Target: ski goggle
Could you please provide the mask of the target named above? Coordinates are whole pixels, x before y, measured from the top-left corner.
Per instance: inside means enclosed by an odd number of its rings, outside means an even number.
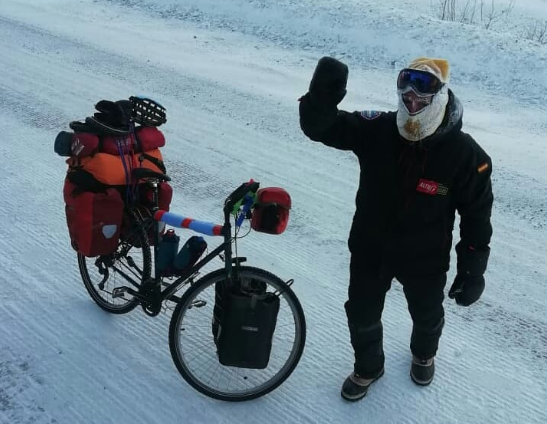
[[[433,95],[439,92],[439,91],[444,85],[436,76],[428,72],[414,69],[403,69],[399,74],[397,82],[397,89],[404,89],[411,85],[418,93],[426,95]]]

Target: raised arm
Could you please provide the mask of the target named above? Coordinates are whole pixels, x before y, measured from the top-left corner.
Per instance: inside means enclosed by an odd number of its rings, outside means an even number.
[[[361,144],[363,138],[367,133],[370,137],[375,130],[371,120],[364,118],[360,112],[351,113],[338,110],[337,106],[345,96],[348,74],[348,69],[346,65],[332,57],[323,57],[319,61],[313,75],[308,92],[300,100],[299,112],[301,129],[310,139],[338,149],[355,151]]]

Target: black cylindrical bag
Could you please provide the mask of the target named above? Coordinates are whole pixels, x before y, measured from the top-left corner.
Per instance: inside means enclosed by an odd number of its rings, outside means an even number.
[[[224,365],[242,368],[263,369],[268,366],[272,345],[272,341],[277,319],[280,304],[279,297],[272,293],[256,294],[250,295],[233,288],[227,290],[222,297],[221,306],[221,316],[219,321],[217,344],[219,362]]]

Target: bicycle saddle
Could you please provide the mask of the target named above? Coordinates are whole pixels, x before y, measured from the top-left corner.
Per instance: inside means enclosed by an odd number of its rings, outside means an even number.
[[[137,168],[133,170],[133,176],[137,179],[152,178],[156,178],[163,181],[171,181],[171,179],[168,175],[158,172],[152,170],[147,168]]]

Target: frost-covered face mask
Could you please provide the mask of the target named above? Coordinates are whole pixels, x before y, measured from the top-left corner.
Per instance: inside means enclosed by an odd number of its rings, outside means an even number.
[[[397,124],[400,135],[409,141],[414,142],[425,138],[433,134],[440,126],[444,118],[445,111],[448,100],[448,89],[446,85],[443,85],[436,94],[425,94],[417,92],[415,88],[411,85],[407,85],[406,88],[398,89],[398,103]]]

